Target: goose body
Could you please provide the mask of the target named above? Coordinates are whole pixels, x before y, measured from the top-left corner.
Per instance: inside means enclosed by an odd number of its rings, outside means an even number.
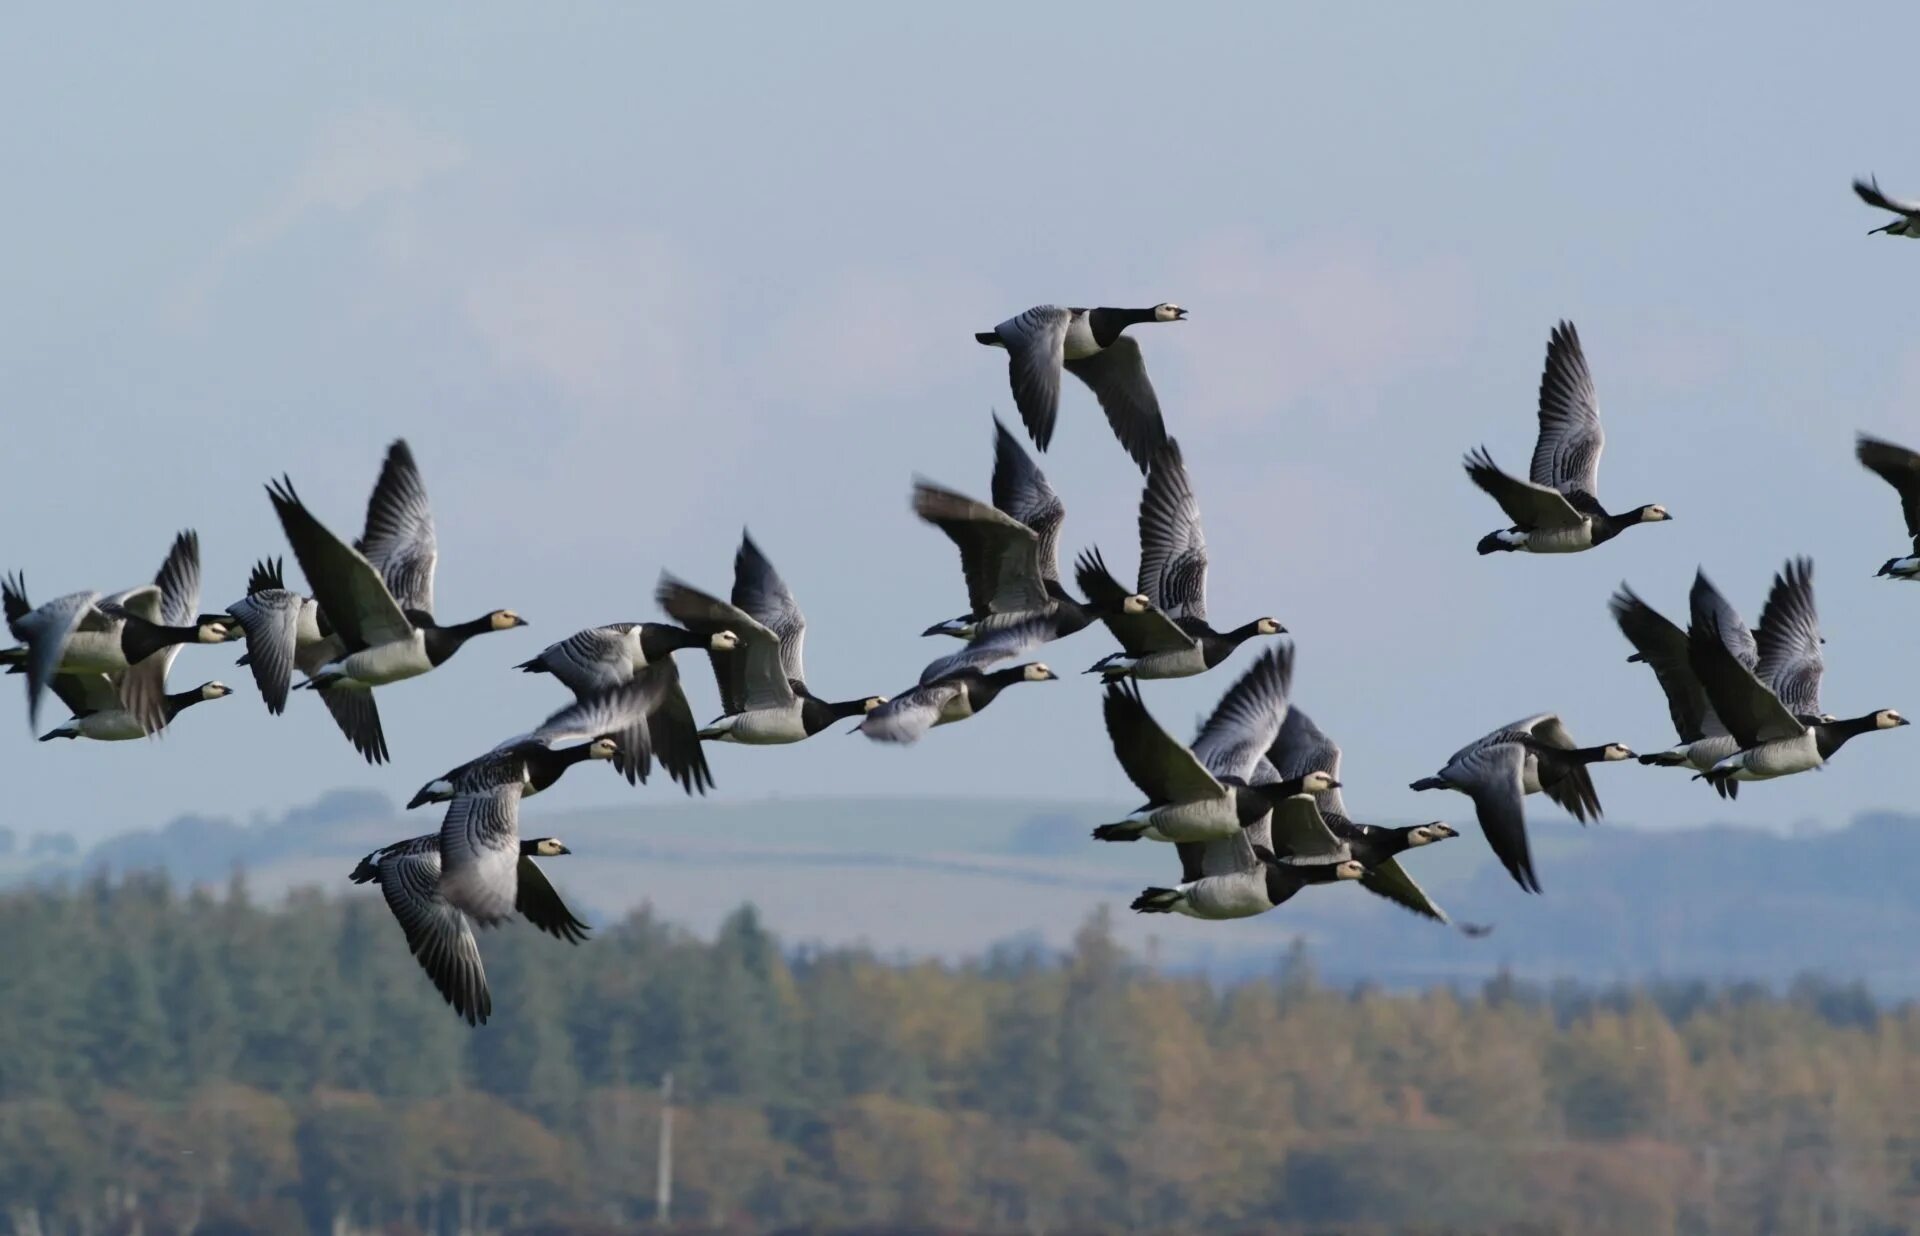
[[[745,533],[735,559],[735,576],[731,603],[702,592],[664,572],[655,595],[663,609],[686,629],[709,634],[728,630],[738,639],[732,650],[711,649],[709,655],[722,699],[723,715],[696,733],[701,739],[750,745],[781,745],[805,740],[839,720],[868,713],[886,701],[877,696],[832,703],[817,698],[806,686],[803,658],[806,621],[790,589],[751,537]]]
[[[1456,752],[1438,774],[1412,783],[1412,790],[1450,789],[1467,795],[1474,803],[1479,823],[1493,851],[1522,889],[1536,893],[1542,890],[1533,868],[1525,825],[1523,800],[1528,794],[1543,793],[1583,823],[1600,815],[1600,805],[1586,765],[1634,758],[1634,752],[1618,743],[1579,748],[1556,714],[1546,713],[1526,718],[1491,732]]]
[[[1133,325],[1185,320],[1187,311],[1169,302],[1144,309],[1033,307],[975,336],[979,343],[1008,351],[1011,390],[1030,436],[1040,451],[1048,450],[1057,418],[1062,370],[1072,372],[1094,392],[1116,436],[1143,471],[1166,438],[1163,419],[1137,342],[1123,332]]]
[[[1920,580],[1920,452],[1862,434],[1857,437],[1856,454],[1859,462],[1891,485],[1900,497],[1905,526],[1912,543],[1912,552],[1889,559],[1879,569],[1875,576],[1901,580]]]
[[[1647,504],[1622,513],[1608,513],[1597,497],[1597,472],[1605,440],[1590,372],[1573,324],[1563,321],[1551,333],[1539,395],[1537,440],[1527,481],[1502,472],[1483,447],[1467,454],[1464,465],[1471,480],[1497,501],[1514,525],[1489,534],[1478,543],[1479,554],[1513,551],[1548,554],[1582,552],[1610,540],[1630,526],[1672,518],[1662,505]]]
[[[122,703],[122,693],[107,676],[99,674],[60,674],[52,682],[53,689],[74,714],[65,722],[41,735],[40,740],[84,738],[97,741],[129,741],[150,736],[154,731]],[[208,682],[190,691],[162,695],[162,729],[166,728],[181,711],[196,704],[230,695],[232,690],[220,682]]]
[[[1724,797],[1735,797],[1740,782],[1775,779],[1820,767],[1855,735],[1909,724],[1895,709],[1883,709],[1845,720],[1824,713],[1818,697],[1824,669],[1810,560],[1796,559],[1775,576],[1756,636],[1759,653],[1757,664],[1749,667],[1730,651],[1722,635],[1720,614],[1696,610],[1689,634],[1689,662],[1712,705],[1735,741],[1737,750],[1699,774]]]
[[[482,756],[450,770],[422,787],[406,805],[410,809],[432,802],[445,802],[456,796],[463,781],[488,762],[502,763],[521,772],[522,798],[546,790],[574,765],[587,760],[610,760],[630,784],[645,780],[651,768],[652,718],[679,683],[670,661],[649,667],[627,683],[584,697],[550,715],[536,730],[507,739]]]
[[[992,671],[969,667],[942,674],[882,703],[866,714],[855,730],[876,741],[903,744],[917,742],[929,729],[970,719],[988,707],[1004,689],[1017,683],[1052,681],[1057,676],[1043,663],[1032,662]]]
[[[1262,617],[1225,632],[1216,630],[1207,620],[1206,601],[1208,558],[1196,500],[1178,443],[1171,439],[1154,455],[1138,512],[1141,557],[1137,589],[1129,595],[1108,570],[1097,549],[1083,554],[1076,565],[1076,578],[1091,607],[1122,646],[1122,651],[1103,657],[1088,670],[1109,683],[1123,678],[1158,679],[1194,676],[1220,664],[1248,639],[1285,633],[1285,628],[1271,617]]]
[[[1218,921],[1256,916],[1272,910],[1311,885],[1364,878],[1362,863],[1352,859],[1313,865],[1296,865],[1280,861],[1271,850],[1255,846],[1244,832],[1230,840],[1178,845],[1182,864],[1182,881],[1172,888],[1148,887],[1130,904],[1139,913],[1175,913],[1197,919]]]
[[[1689,768],[1701,773],[1735,753],[1740,747],[1716,713],[1690,662],[1688,633],[1660,614],[1623,583],[1609,603],[1618,626],[1637,651],[1630,659],[1645,662],[1653,671],[1666,697],[1679,744],[1671,749],[1639,756],[1641,764]],[[1697,572],[1690,596],[1691,622],[1711,620],[1726,644],[1728,652],[1750,670],[1759,665],[1759,649],[1754,636],[1740,616],[1702,572]]]
[[[583,702],[631,682],[638,675],[658,666],[669,667],[671,681],[648,721],[650,744],[669,775],[689,793],[703,793],[715,783],[698,738],[698,727],[671,657],[674,652],[697,648],[727,654],[739,648],[738,636],[725,630],[702,634],[667,624],[627,622],[585,629],[549,646],[537,656],[517,666],[524,672],[551,674]]]
[[[433,591],[437,557],[436,532],[422,477],[404,439],[391,444],[368,505],[365,534],[353,546],[341,540],[311,514],[285,478],[268,486],[269,495],[319,608],[339,641],[338,654],[312,671],[306,685],[324,693],[364,691],[425,674],[448,660],[472,637],[526,625],[512,610],[496,610],[468,622],[444,627],[433,618]],[[378,760],[357,737],[354,743],[371,762]],[[377,752],[384,759],[384,741]]]
[[[27,675],[29,723],[36,728],[40,699],[57,674],[110,676],[124,706],[150,734],[166,724],[164,679],[181,645],[188,643],[225,642],[231,621],[226,614],[198,615],[200,564],[198,535],[189,529],[177,535],[152,584],[105,595],[89,591],[69,593],[36,608],[28,603],[23,578],[16,574],[0,582],[0,600],[10,631],[21,645],[0,652],[0,663]]]
[[[1920,237],[1920,203],[1892,198],[1884,194],[1877,185],[1877,178],[1870,177],[1866,180],[1854,179],[1853,186],[1856,195],[1868,205],[1892,212],[1897,216],[1881,226],[1870,230],[1868,234],[1885,234],[1898,237]]]
[[[1286,861],[1324,862],[1331,856],[1355,859],[1363,867],[1362,887],[1417,914],[1445,925],[1450,919],[1398,861],[1406,852],[1458,836],[1457,831],[1440,820],[1412,826],[1387,827],[1356,822],[1348,815],[1339,780],[1342,776],[1342,751],[1301,708],[1290,704],[1285,720],[1255,774],[1257,779],[1286,782],[1320,772],[1334,781],[1328,787],[1308,789],[1276,807],[1270,830],[1272,849]]]
[[[1227,691],[1190,747],[1171,737],[1147,711],[1134,683],[1116,682],[1108,684],[1103,711],[1115,755],[1129,778],[1149,801],[1124,820],[1094,829],[1093,838],[1105,841],[1149,840],[1178,843],[1200,843],[1232,839],[1265,819],[1279,801],[1293,794],[1330,789],[1338,783],[1324,770],[1311,770],[1287,784],[1250,784],[1260,758],[1278,734],[1287,711],[1287,693],[1292,671],[1292,649],[1282,646],[1266,653]]]
[[[364,857],[349,877],[355,884],[377,883],[414,956],[449,1005],[471,1025],[485,1023],[491,1015],[492,1001],[471,919],[445,897],[442,890],[443,869],[440,833],[431,833],[384,847]],[[575,945],[585,939],[588,929],[565,905],[535,859],[572,853],[555,837],[518,841],[514,866],[514,908],[538,929]]]

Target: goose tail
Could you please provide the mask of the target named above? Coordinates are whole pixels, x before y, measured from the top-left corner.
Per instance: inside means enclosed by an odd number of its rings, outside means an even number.
[[[1184,896],[1179,890],[1159,887],[1150,887],[1143,890],[1139,896],[1135,898],[1130,907],[1133,911],[1143,913],[1170,913]]]
[[[1146,827],[1143,823],[1123,822],[1099,826],[1092,830],[1092,837],[1097,840],[1115,842],[1132,842],[1140,840],[1144,833]]]
[[[1439,777],[1424,777],[1410,784],[1410,789],[1417,791],[1423,791],[1447,788],[1447,782]]]

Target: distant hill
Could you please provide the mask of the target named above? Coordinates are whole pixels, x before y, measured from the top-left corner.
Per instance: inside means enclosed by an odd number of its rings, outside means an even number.
[[[1457,919],[1495,924],[1493,935],[1478,940],[1429,924],[1353,888],[1310,890],[1273,915],[1228,925],[1119,914],[1120,937],[1167,964],[1231,975],[1270,970],[1296,937],[1308,940],[1316,965],[1329,977],[1399,986],[1436,981],[1480,981],[1502,967],[1526,977],[1576,976],[1591,982],[1649,978],[1752,978],[1781,984],[1801,973],[1867,979],[1881,995],[1920,995],[1920,899],[1908,886],[1920,863],[1920,817],[1872,813],[1839,830],[1792,838],[1726,827],[1653,832],[1602,823],[1583,830],[1554,819],[1535,826],[1535,845],[1546,894],[1533,898],[1516,890],[1469,822],[1462,838],[1412,855],[1407,867]],[[1141,887],[1177,876],[1171,849],[1150,843],[1099,846],[1086,839],[1092,825],[1114,816],[1114,803],[869,798],[699,802],[653,798],[627,809],[571,811],[535,799],[524,811],[529,835],[561,835],[578,853],[552,866],[562,890],[603,921],[640,904],[705,933],[735,907],[753,901],[790,942],[864,942],[887,953],[960,957],[1009,939],[1063,946],[1096,905],[1123,906]],[[400,812],[380,794],[338,790],[273,822],[251,826],[194,816],[112,838],[76,859],[32,867],[36,879],[96,870],[164,869],[182,883],[224,883],[239,868],[257,897],[308,884],[356,896],[343,878],[361,853],[438,826],[438,812]]]

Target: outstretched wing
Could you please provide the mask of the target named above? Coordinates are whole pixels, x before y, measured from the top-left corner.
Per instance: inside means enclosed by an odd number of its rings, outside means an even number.
[[[1493,498],[1516,526],[1529,529],[1574,528],[1587,519],[1569,503],[1566,495],[1551,487],[1520,480],[1502,471],[1483,446],[1465,455],[1463,465],[1471,480]]]
[[[1860,463],[1873,471],[1894,488],[1900,497],[1904,519],[1916,552],[1920,554],[1920,453],[1861,433],[1857,438],[1856,454]]]
[[[1256,763],[1276,740],[1287,712],[1293,659],[1291,645],[1281,644],[1265,651],[1225,694],[1200,731],[1192,747],[1192,755],[1215,776],[1249,780]]]
[[[742,541],[735,560],[735,580],[732,593],[733,604],[778,636],[781,662],[788,680],[805,682],[803,655],[806,620],[790,589],[748,533],[743,531]]]
[[[1800,558],[1789,561],[1775,579],[1761,614],[1757,640],[1759,651],[1757,674],[1789,711],[1798,716],[1822,716],[1819,694],[1824,667],[1818,617],[1814,602],[1811,559]]]
[[[1048,449],[1055,427],[1066,338],[1073,315],[1071,310],[1050,304],[1031,308],[997,326],[992,336],[1008,351],[1010,384],[1016,405],[1033,441],[1042,453]]]
[[[379,572],[388,590],[404,611],[432,614],[434,609],[433,586],[437,555],[435,528],[423,480],[407,443],[401,438],[391,444],[368,503],[365,530],[357,546]]]
[[[539,865],[531,856],[523,854],[519,859],[517,878],[516,910],[535,927],[562,940],[577,945],[587,938],[589,926],[571,913]]]
[[[1574,325],[1562,320],[1551,333],[1539,394],[1537,441],[1530,468],[1530,482],[1570,495],[1597,496],[1597,471],[1605,443],[1592,378]]]
[[[1036,557],[1042,579],[1058,580],[1058,543],[1065,512],[1064,504],[1041,470],[999,418],[995,416],[995,464],[992,477],[991,495],[994,506],[1032,530],[1040,542]]]
[[[1208,561],[1198,507],[1177,441],[1168,439],[1152,460],[1139,509],[1138,522],[1141,551],[1138,589],[1173,619],[1206,619],[1206,584]]]
[[[1084,358],[1063,360],[1063,367],[1080,379],[1094,392],[1116,437],[1144,472],[1148,470],[1157,452],[1168,441],[1161,410],[1146,371],[1140,346],[1131,336],[1122,335],[1104,350]]]

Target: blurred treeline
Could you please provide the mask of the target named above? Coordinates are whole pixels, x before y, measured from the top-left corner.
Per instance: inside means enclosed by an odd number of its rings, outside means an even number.
[[[1306,1233],[1893,1233],[1920,1229],[1920,1010],[1878,1007],[1860,988],[1806,980],[1789,992],[1683,985],[1614,991],[1496,981],[1473,993],[1333,989],[1317,981],[1303,949],[1277,961],[1271,978],[1225,987],[1156,972],[1118,950],[1097,918],[1063,957],[1011,949],[963,966],[895,961],[865,951],[787,952],[745,908],[708,943],[639,913],[575,949],[517,927],[482,936],[498,1013],[478,1032],[456,1021],[417,971],[379,898],[301,894],[273,908],[142,879],[0,895],[0,1220],[19,1236],[517,1232],[605,1236],[650,1224],[662,1073],[676,1079],[674,1219],[689,1230],[1037,1233],[1123,1230]]]

